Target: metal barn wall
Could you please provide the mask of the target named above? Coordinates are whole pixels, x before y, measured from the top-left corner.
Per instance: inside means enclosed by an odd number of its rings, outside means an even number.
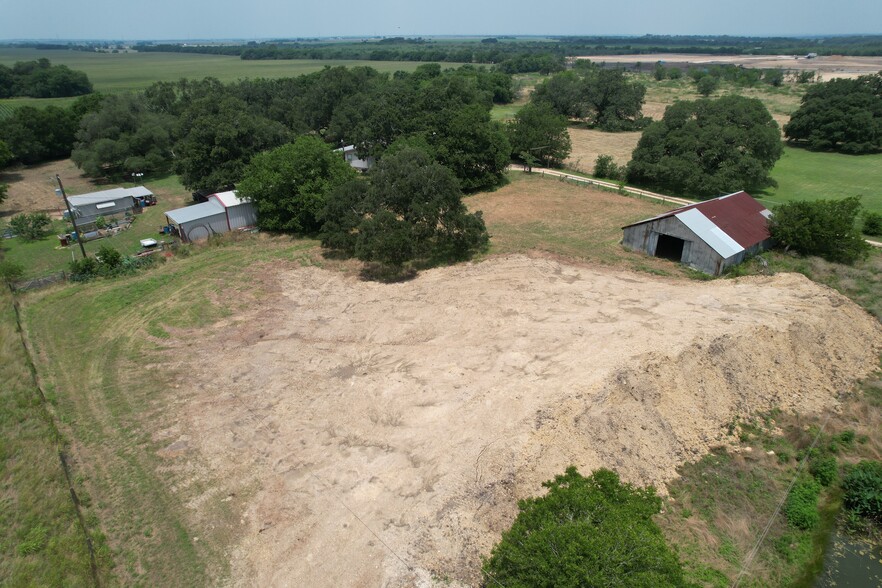
[[[256,225],[256,212],[254,206],[251,202],[244,202],[238,205],[230,207],[226,209],[229,221],[229,225],[231,229],[235,229],[243,227],[250,227]]]
[[[114,203],[113,207],[98,209],[97,206],[104,203],[99,202],[79,205],[75,207],[79,214],[76,219],[81,219],[85,222],[89,222],[94,220],[101,216],[107,217],[118,214],[122,214],[134,208],[134,201],[131,195],[110,200]]]
[[[225,233],[229,231],[226,214],[222,210],[217,214],[186,222],[180,224],[180,231],[183,238],[187,241],[194,241],[208,238],[211,234],[218,234]]]
[[[628,227],[624,230],[623,245],[631,249],[641,251],[653,256],[656,254],[656,248],[659,234],[669,235],[684,240],[684,247],[681,262],[709,274],[718,275],[724,267],[722,257],[712,248],[674,216],[664,218]]]

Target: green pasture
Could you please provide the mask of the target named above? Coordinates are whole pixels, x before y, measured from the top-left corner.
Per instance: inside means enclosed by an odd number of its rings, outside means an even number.
[[[67,66],[86,73],[97,91],[108,93],[116,93],[141,90],[158,81],[176,81],[182,78],[197,79],[213,77],[223,82],[230,82],[245,78],[271,78],[292,77],[319,71],[328,66],[368,66],[382,72],[413,71],[422,63],[403,61],[384,62],[352,60],[243,60],[233,56],[168,53],[99,53],[75,51],[1,48],[0,53],[0,64],[11,66],[16,62],[47,58],[54,64]],[[7,103],[16,105],[29,104],[52,104],[59,100],[20,99],[0,100],[0,107]],[[444,67],[456,67],[460,65],[451,63]]]
[[[785,147],[784,152],[772,171],[772,178],[778,182],[778,188],[769,188],[755,196],[768,206],[772,206],[794,200],[837,199],[861,194],[865,209],[882,213],[882,154],[862,155],[856,156],[825,152],[814,152],[799,148]]]

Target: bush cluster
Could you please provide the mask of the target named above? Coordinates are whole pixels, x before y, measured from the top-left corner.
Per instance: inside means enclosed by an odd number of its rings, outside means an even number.
[[[806,255],[817,255],[831,262],[851,264],[867,256],[871,246],[866,243],[856,225],[856,220],[861,209],[860,196],[855,196],[839,200],[793,201],[776,207],[769,223],[769,229],[771,236],[779,245]]]
[[[117,250],[105,244],[101,246],[95,256],[72,261],[69,266],[70,276],[71,281],[88,281],[98,277],[112,277],[134,273],[139,269],[151,265],[154,261],[153,257],[136,257],[124,256]]]
[[[20,239],[28,241],[33,241],[41,239],[46,235],[46,230],[51,224],[50,217],[45,213],[23,213],[15,216],[10,219],[10,226],[14,232]]]
[[[618,475],[610,470],[600,469],[587,477],[581,476],[573,466],[563,474],[542,485],[549,489],[546,496],[519,501],[520,512],[510,530],[506,531],[482,568],[487,585],[546,587],[609,586],[686,586],[681,563],[652,518],[661,508],[661,501],[652,487],[640,488],[621,482]]]
[[[876,522],[882,522],[882,462],[864,460],[849,469],[843,479],[842,486],[844,493],[844,504],[848,510],[858,515],[872,520]]]
[[[620,180],[625,178],[627,171],[626,166],[618,166],[611,155],[600,154],[595,161],[594,173],[593,175],[598,178],[616,180]]]
[[[802,478],[795,483],[787,497],[785,505],[785,513],[788,523],[795,528],[803,530],[809,530],[815,527],[820,521],[820,516],[818,510],[818,501],[821,489],[821,485],[815,480],[811,478]]]

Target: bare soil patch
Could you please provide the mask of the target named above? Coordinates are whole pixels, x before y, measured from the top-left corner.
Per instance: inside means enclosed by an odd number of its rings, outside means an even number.
[[[613,270],[593,269],[515,255],[425,272],[410,282],[387,285],[366,282],[315,267],[279,270],[265,296],[208,330],[174,334],[168,359],[182,376],[166,451],[202,463],[225,488],[206,487],[189,503],[195,516],[209,518],[212,506],[234,495],[247,498],[241,520],[241,541],[231,554],[234,585],[363,586],[478,585],[480,562],[515,516],[517,499],[541,493],[541,483],[572,464],[587,472],[600,466],[614,467],[630,482],[664,485],[679,465],[730,441],[727,425],[735,418],[776,407],[810,414],[838,409],[838,395],[875,368],[882,342],[879,323],[842,296],[797,274],[707,282],[684,282]]]
[[[810,70],[817,71],[822,81],[840,77],[853,77],[875,73],[882,70],[882,57],[876,56],[869,57],[857,56],[822,56],[812,59],[807,59],[803,56],[781,56],[777,55],[749,56],[743,55],[725,56],[706,54],[670,54],[634,55],[615,55],[578,57],[574,59],[589,59],[595,62],[620,63],[645,63],[661,61],[670,63],[691,64],[698,66],[706,66],[716,64],[729,64],[747,67],[767,69],[776,68],[801,71]]]
[[[0,220],[21,213],[44,212],[60,217],[64,207],[63,200],[54,193],[57,186],[55,175],[61,176],[66,192],[70,195],[89,192],[95,189],[93,181],[81,175],[80,171],[71,160],[67,159],[25,167],[15,170],[10,169],[0,174],[0,183],[9,184],[8,197],[0,206]]]

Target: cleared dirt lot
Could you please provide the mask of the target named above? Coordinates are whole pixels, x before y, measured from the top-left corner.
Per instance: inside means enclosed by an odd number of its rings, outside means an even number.
[[[91,182],[82,176],[70,159],[19,168],[18,170],[7,170],[0,174],[0,183],[9,184],[8,197],[0,206],[0,219],[24,212],[46,212],[54,216],[60,216],[64,205],[62,199],[54,194],[57,184],[55,175],[59,174],[65,183],[65,189],[69,195],[86,192],[93,188]]]
[[[574,59],[589,59],[596,62],[619,63],[653,63],[659,61],[670,63],[687,63],[702,66],[717,64],[729,64],[755,68],[779,68],[799,71],[810,70],[818,71],[820,81],[843,77],[854,77],[879,72],[882,68],[882,57],[842,56],[822,56],[812,59],[806,59],[802,56],[789,56],[769,55],[747,56],[743,55],[727,56],[704,54],[670,54],[632,55],[614,55],[578,57]]]
[[[541,492],[540,484],[573,463],[586,472],[599,466],[615,467],[628,481],[665,485],[680,464],[728,440],[727,426],[734,418],[773,407],[816,413],[837,408],[837,395],[876,367],[882,340],[878,323],[842,296],[799,275],[707,282],[677,281],[516,255],[424,272],[413,281],[390,285],[370,283],[312,266],[273,272],[266,296],[200,335],[177,332],[168,359],[180,375],[175,424],[155,436],[168,442],[163,455],[183,469],[190,463],[205,464],[197,477],[224,481],[206,486],[190,502],[194,517],[205,519],[219,501],[232,501],[242,510],[237,544],[230,554],[234,585],[353,586],[476,585],[481,560],[516,514],[516,500]]]

